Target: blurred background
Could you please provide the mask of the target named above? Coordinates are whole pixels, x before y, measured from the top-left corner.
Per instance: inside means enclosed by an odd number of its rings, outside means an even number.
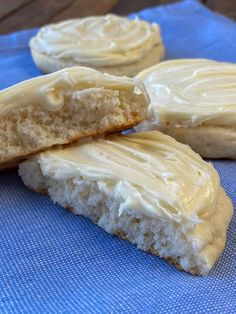
[[[71,18],[92,15],[100,15],[110,12],[122,15],[127,15],[128,13],[140,10],[146,7],[155,6],[159,4],[165,4],[177,2],[176,0],[98,0],[0,0],[0,34],[4,34],[23,29],[37,27],[49,23]],[[236,20],[236,0],[199,0],[205,5],[211,9]]]

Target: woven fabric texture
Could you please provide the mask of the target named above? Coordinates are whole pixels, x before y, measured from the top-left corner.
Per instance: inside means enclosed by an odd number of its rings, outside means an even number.
[[[48,197],[38,195],[26,189],[15,171],[7,171],[0,174],[0,313],[139,313],[236,313],[236,247],[235,242],[236,234],[235,217],[230,225],[226,250],[208,277],[197,277],[178,271],[161,259],[138,250],[131,244],[108,234],[85,218],[75,216],[51,202]],[[150,8],[138,13],[138,16],[149,21],[156,21],[161,25],[164,41],[167,51],[166,58],[203,57],[227,61],[236,62],[236,24],[224,17],[211,12],[196,1],[187,0],[175,4]],[[37,30],[29,30],[0,37],[0,88],[4,88],[22,80],[42,74],[33,64],[28,47],[28,41]],[[236,163],[232,161],[215,161],[214,164],[220,175],[224,187],[236,206]]]

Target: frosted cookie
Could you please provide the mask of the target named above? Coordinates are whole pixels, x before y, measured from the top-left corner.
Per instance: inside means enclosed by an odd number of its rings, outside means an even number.
[[[110,14],[103,16],[96,16],[69,20],[54,24],[49,25],[42,27],[36,36],[31,39],[30,46],[33,58],[37,66],[43,71],[47,73],[56,71],[66,67],[79,65],[91,67],[101,71],[117,75],[122,75],[133,76],[142,70],[155,64],[161,60],[164,54],[164,50],[158,25],[154,23],[152,24],[137,19],[133,20]]]
[[[168,136],[155,131],[117,136],[109,136],[104,139],[99,138],[65,148],[45,152],[30,158],[19,166],[19,173],[25,185],[37,192],[48,192],[52,200],[64,207],[72,209],[74,213],[87,217],[110,233],[129,240],[135,244],[141,249],[163,257],[181,269],[191,273],[204,275],[209,272],[225,247],[226,231],[232,216],[232,203],[221,186],[218,174],[211,164],[204,161],[187,146],[180,143]]]
[[[188,144],[203,157],[212,158],[236,158],[236,64],[218,62],[204,59],[184,59],[180,60],[167,61],[143,71],[137,77],[143,80],[146,87],[151,98],[151,102],[146,120],[137,127],[138,131],[153,129],[159,130],[174,137],[179,141]]]
[[[51,74],[25,81],[0,92],[0,169],[10,167],[26,156],[50,147],[54,145],[65,144],[86,136],[106,133],[125,129],[134,126],[143,120],[147,110],[149,100],[142,82],[137,79],[118,77],[102,73],[89,68],[81,67],[73,67]]]

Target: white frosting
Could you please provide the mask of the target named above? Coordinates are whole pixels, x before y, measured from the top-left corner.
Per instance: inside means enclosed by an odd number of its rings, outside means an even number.
[[[203,125],[209,125],[236,126],[236,64],[218,62],[204,59],[179,59],[181,60],[166,61],[143,71],[137,77],[142,79],[151,98],[151,105],[149,106],[148,117],[138,128],[139,130],[154,129],[158,128],[163,129],[169,127],[183,127]]]
[[[114,15],[109,14],[105,16],[99,16],[76,19],[69,20],[55,24],[42,27],[38,34],[31,40],[30,45],[31,49],[57,59],[67,59],[72,60],[77,63],[86,64],[93,66],[113,66],[133,63],[143,58],[155,45],[161,45],[161,40],[159,28],[158,24],[149,24],[148,22],[137,20],[132,20]]]
[[[65,101],[65,97],[73,95],[72,93],[88,89],[89,91],[93,88],[106,88],[120,91],[125,90],[133,94],[144,94],[148,102],[149,98],[142,83],[139,79],[115,76],[99,72],[90,68],[82,67],[72,67],[50,74],[38,77],[22,82],[4,90],[0,91],[0,116],[1,116],[19,107],[26,106],[30,104],[38,104],[51,111],[59,111],[63,106]]]
[[[170,137],[156,131],[116,136],[110,136],[105,139],[99,138],[89,142],[81,143],[70,147],[44,152],[37,157],[44,175],[57,180],[75,179],[81,176],[96,181],[101,191],[104,191],[124,200],[123,206],[120,211],[127,207],[142,212],[150,217],[158,217],[165,220],[170,219],[176,221],[190,220],[198,222],[202,219],[207,219],[214,214],[220,187],[218,174],[210,163],[203,161],[199,155],[195,153],[187,146],[179,143]]]

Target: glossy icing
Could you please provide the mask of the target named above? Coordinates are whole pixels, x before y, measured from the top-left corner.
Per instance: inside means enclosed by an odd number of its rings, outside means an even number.
[[[31,49],[57,59],[68,59],[78,63],[93,66],[116,66],[134,63],[138,61],[146,55],[154,46],[162,44],[159,27],[156,23],[151,24],[137,19],[133,20],[111,14],[103,16],[97,16],[67,20],[56,24],[53,24],[42,27],[36,36],[31,40],[30,45]]]
[[[156,129],[164,129],[170,127],[188,127],[202,125],[209,125],[236,126],[236,65],[232,64],[203,59],[182,59],[163,62],[143,71],[136,77],[142,79],[151,99],[151,103],[146,120],[138,128],[139,130]]]
[[[204,161],[187,146],[179,143],[172,138],[157,131],[148,132],[125,135],[109,136],[104,139],[99,138],[65,148],[48,151],[37,156],[43,175],[58,180],[77,179],[81,176],[93,180],[98,184],[100,191],[118,197],[124,201],[123,207],[118,208],[120,212],[127,207],[145,214],[150,217],[158,217],[165,220],[184,221],[189,220],[197,222],[212,216],[217,208],[218,194],[220,190],[219,176],[211,164]]]

